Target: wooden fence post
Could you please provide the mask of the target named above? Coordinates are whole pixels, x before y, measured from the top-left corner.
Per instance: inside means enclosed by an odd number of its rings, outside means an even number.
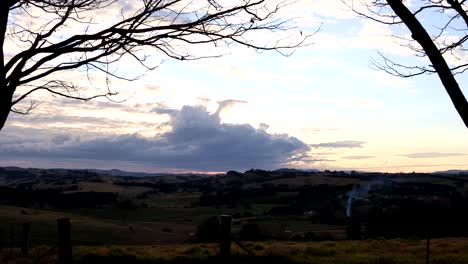
[[[6,237],[6,233],[3,228],[2,230],[0,227],[0,251],[1,253],[6,246],[8,244],[6,243],[7,239]]]
[[[29,250],[30,236],[30,231],[31,223],[27,222],[22,224],[21,250],[21,253],[25,255],[27,255]]]
[[[223,257],[229,257],[230,255],[231,243],[231,227],[232,217],[229,215],[221,215],[220,218],[220,256]]]
[[[9,234],[9,254],[11,254],[13,253],[13,249],[15,246],[15,225],[13,224],[10,225]]]
[[[428,231],[426,241],[426,264],[429,264],[430,260],[430,234]]]
[[[71,264],[72,262],[72,253],[71,234],[71,230],[70,219],[68,218],[57,219],[58,233],[58,263],[61,264]]]

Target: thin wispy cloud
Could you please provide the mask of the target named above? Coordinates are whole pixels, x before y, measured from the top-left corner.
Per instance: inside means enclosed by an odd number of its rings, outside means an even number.
[[[416,159],[433,158],[456,157],[457,156],[464,156],[468,155],[468,154],[464,153],[452,153],[432,152],[426,152],[424,153],[413,153],[398,155],[400,156],[408,158]]]
[[[234,100],[230,99],[228,100],[224,100],[216,102],[218,103],[218,108],[215,114],[216,115],[219,117],[219,116],[222,111],[234,106],[237,104],[243,104],[247,103],[247,101],[239,100]]]
[[[377,157],[375,156],[366,156],[364,155],[360,156],[356,155],[358,156],[346,156],[341,158],[343,159],[352,160],[356,160],[371,159]]]
[[[316,144],[310,144],[311,147],[316,148],[362,148],[363,146],[366,142],[362,141],[346,140],[344,140],[342,141],[328,142]]]

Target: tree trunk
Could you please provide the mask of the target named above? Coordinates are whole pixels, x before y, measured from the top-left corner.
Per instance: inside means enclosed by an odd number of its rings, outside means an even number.
[[[412,33],[412,38],[420,44],[431,62],[455,107],[463,121],[466,127],[468,127],[468,103],[449,67],[439,50],[432,40],[430,36],[421,24],[401,0],[387,0],[387,2],[396,14],[399,17]]]
[[[4,128],[6,121],[10,112],[11,107],[10,107],[12,99],[12,96],[7,93],[6,94],[1,87],[0,89],[0,131]]]
[[[2,130],[5,124],[11,109],[11,103],[13,95],[10,88],[6,83],[6,76],[4,54],[4,42],[8,19],[10,5],[9,1],[1,1],[0,4],[0,131]]]

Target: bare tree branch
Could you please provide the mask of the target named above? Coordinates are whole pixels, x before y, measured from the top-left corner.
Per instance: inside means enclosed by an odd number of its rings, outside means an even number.
[[[357,14],[377,22],[388,25],[404,24],[411,33],[412,41],[406,46],[413,51],[415,56],[427,58],[430,64],[426,65],[405,65],[394,61],[381,53],[379,53],[381,60],[371,62],[375,68],[395,76],[406,78],[418,76],[425,74],[437,74],[458,113],[462,119],[466,127],[468,127],[468,103],[454,75],[463,74],[468,68],[467,56],[463,56],[467,50],[466,43],[468,39],[468,18],[466,1],[452,0],[423,0],[410,6],[401,0],[372,0],[370,4],[366,5],[367,11],[362,13],[354,8],[354,0],[342,0]],[[439,19],[435,20],[424,19],[425,12],[431,12],[430,15],[437,14]],[[439,25],[424,26],[422,21],[436,21]]]
[[[0,3],[0,43],[2,48],[5,40],[14,41],[23,49],[14,53],[5,61],[5,49],[0,53],[0,131],[4,125],[10,111],[17,113],[28,113],[35,107],[27,107],[24,112],[13,107],[37,91],[44,91],[56,96],[85,101],[100,97],[107,97],[117,94],[108,88],[108,93],[84,96],[79,93],[80,87],[57,79],[57,73],[85,69],[89,76],[95,72],[105,73],[107,86],[109,77],[131,81],[139,78],[122,76],[120,72],[112,70],[112,66],[118,64],[124,57],[133,59],[146,71],[154,70],[157,66],[149,64],[147,52],[151,50],[168,57],[179,60],[194,60],[209,57],[217,57],[223,54],[199,54],[185,51],[184,47],[212,44],[216,47],[235,44],[261,51],[275,50],[287,56],[297,48],[305,45],[312,34],[306,35],[294,42],[278,38],[272,43],[262,43],[250,37],[253,32],[272,32],[293,30],[289,22],[275,17],[276,13],[287,4],[289,0],[278,0],[274,5],[273,1],[259,0],[235,0],[221,3],[215,0],[149,0],[130,2],[119,0],[5,0]],[[95,13],[121,9],[119,13],[110,16],[114,19],[104,20],[105,28],[94,22],[100,18]],[[32,23],[25,24],[28,18]]]

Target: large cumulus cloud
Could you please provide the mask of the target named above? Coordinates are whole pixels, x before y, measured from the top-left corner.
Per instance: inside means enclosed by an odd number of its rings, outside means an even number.
[[[180,109],[155,108],[153,111],[159,114],[168,114],[170,118],[166,125],[172,129],[170,131],[151,138],[141,136],[137,134],[125,135],[104,135],[88,134],[84,131],[77,130],[65,132],[56,129],[44,130],[32,129],[26,130],[17,128],[7,129],[6,133],[0,139],[0,157],[42,158],[61,159],[92,159],[104,162],[111,161],[119,161],[145,163],[155,165],[162,168],[170,168],[191,170],[222,171],[233,169],[241,170],[251,168],[273,168],[286,165],[289,158],[305,153],[309,150],[309,146],[295,137],[291,137],[285,134],[270,134],[263,128],[257,129],[247,124],[232,124],[222,123],[219,117],[219,111],[210,115],[204,106],[185,106]]]

